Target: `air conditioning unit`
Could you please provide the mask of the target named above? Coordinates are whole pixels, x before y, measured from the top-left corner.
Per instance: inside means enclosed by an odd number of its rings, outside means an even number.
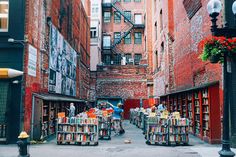
[[[126,65],[126,57],[122,57],[121,61],[121,65]]]
[[[111,61],[111,65],[115,64],[113,63],[115,62]]]

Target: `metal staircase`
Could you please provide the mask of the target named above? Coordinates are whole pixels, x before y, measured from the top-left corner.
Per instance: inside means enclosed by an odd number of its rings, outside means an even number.
[[[103,2],[103,8],[114,8],[118,13],[119,11],[120,15],[124,17],[124,18],[127,22],[127,26],[121,30],[121,34],[119,39],[115,41],[116,40],[113,40],[110,48],[111,48],[111,52],[115,53],[116,54],[121,53],[122,55],[122,51],[118,48],[117,47],[118,43],[119,45],[123,39],[130,33],[131,33],[132,29],[137,28],[141,28],[141,29],[145,28],[145,25],[143,24],[135,24],[134,19],[132,15],[129,18],[125,13],[125,11],[128,11],[116,0],[109,0],[105,2]]]

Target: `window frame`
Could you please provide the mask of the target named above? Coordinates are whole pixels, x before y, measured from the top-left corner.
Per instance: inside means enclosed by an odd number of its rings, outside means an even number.
[[[121,23],[121,14],[117,11],[115,11],[114,14],[114,23]],[[117,14],[118,14],[118,15],[117,16]],[[118,17],[119,17],[119,18],[118,19]]]
[[[138,53],[134,54],[134,63],[135,65],[139,65],[142,58],[142,54]],[[137,61],[137,56],[139,56],[138,60]]]
[[[104,11],[103,16],[103,22],[106,23],[110,23],[111,21],[111,12],[109,11]],[[109,21],[107,16],[106,18],[105,16],[106,12],[107,13],[109,13]]]
[[[131,34],[130,32],[124,39],[124,44],[131,44],[132,43]],[[126,37],[130,36],[129,37],[129,38]],[[129,42],[128,43],[128,41],[129,41]]]
[[[128,14],[129,12],[129,20],[132,20],[132,15],[131,11],[124,11],[125,16],[127,12]],[[124,17],[124,22],[129,22],[125,19]]]
[[[121,37],[121,32],[114,32],[114,43],[115,43],[117,39],[118,41]],[[116,35],[119,35],[119,38],[116,38]]]
[[[142,44],[142,33],[140,32],[135,32],[134,35],[134,44]],[[136,34],[140,34],[140,38],[136,38]]]

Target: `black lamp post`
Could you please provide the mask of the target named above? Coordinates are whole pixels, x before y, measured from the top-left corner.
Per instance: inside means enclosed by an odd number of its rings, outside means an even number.
[[[224,99],[223,110],[223,132],[222,145],[222,149],[223,150],[219,151],[220,157],[231,157],[235,156],[235,153],[231,151],[230,146],[229,127],[229,105],[228,88],[227,63],[228,53],[225,53],[224,56],[223,78]],[[212,35],[217,36],[223,36],[227,38],[231,38],[236,37],[236,28],[228,28],[227,25],[222,28],[218,28],[217,23],[216,25],[217,20],[217,16],[218,16],[222,8],[222,4],[220,0],[211,0],[208,2],[207,9],[209,14],[211,18],[212,24],[211,29]],[[236,0],[233,4],[232,9],[233,12],[236,17]]]

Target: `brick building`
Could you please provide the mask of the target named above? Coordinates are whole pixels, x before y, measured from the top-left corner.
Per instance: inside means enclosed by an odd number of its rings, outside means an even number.
[[[0,4],[9,10],[5,13],[4,20],[1,16],[1,20],[7,21],[8,25],[1,25],[0,39],[1,41],[0,48],[3,53],[0,54],[0,68],[11,68],[25,72],[23,77],[18,77],[11,79],[0,79],[1,95],[0,129],[1,141],[11,142],[15,142],[20,131],[25,130],[35,139],[42,139],[55,132],[55,120],[58,112],[65,111],[70,102],[74,102],[78,111],[82,109],[77,106],[82,106],[86,104],[85,100],[88,100],[89,95],[90,63],[90,0],[83,1],[53,0],[45,0],[41,1],[35,0],[22,0],[14,1],[4,0]],[[9,37],[15,40],[8,40],[12,43],[7,42]]]
[[[151,21],[147,15],[146,10],[150,4],[150,1],[140,0],[117,0],[113,1],[109,0],[103,0],[102,5],[102,55],[102,65],[97,65],[96,79],[95,98],[118,98],[123,99],[128,112],[129,104],[126,105],[126,101],[133,100],[136,102],[133,107],[138,106],[143,103],[145,105],[149,105],[149,98],[152,98],[152,79],[149,74],[149,64],[152,64],[151,57],[148,52],[152,52],[151,48],[151,34],[146,33],[152,29],[145,27],[150,25]],[[151,15],[151,11],[148,14]]]
[[[221,126],[223,100],[222,67],[218,64],[211,64],[208,62],[202,62],[199,56],[202,51],[199,47],[198,44],[202,39],[210,35],[211,21],[206,9],[208,0],[185,0],[181,1],[167,0],[152,0],[153,11],[152,14],[153,23],[152,27],[153,49],[153,69],[154,95],[167,105],[169,110],[181,112],[182,116],[190,117],[194,125],[192,133],[202,139],[212,143],[219,143],[221,139],[221,131],[216,132]],[[235,120],[232,115],[231,124],[231,136],[234,137]],[[196,106],[198,96],[200,96],[200,114],[198,118],[197,112],[199,108]],[[219,16],[218,24],[220,25],[224,22],[223,15]],[[209,96],[207,98],[208,103],[206,103],[204,99],[206,99],[204,93]],[[209,114],[204,110],[210,108],[211,108]],[[206,121],[205,117],[210,118],[209,122],[204,122]],[[187,103],[189,98],[192,103]],[[233,104],[231,108],[232,112],[234,109]],[[211,129],[208,130],[208,124]],[[213,127],[215,132],[211,131]],[[200,125],[199,129],[196,127]]]

